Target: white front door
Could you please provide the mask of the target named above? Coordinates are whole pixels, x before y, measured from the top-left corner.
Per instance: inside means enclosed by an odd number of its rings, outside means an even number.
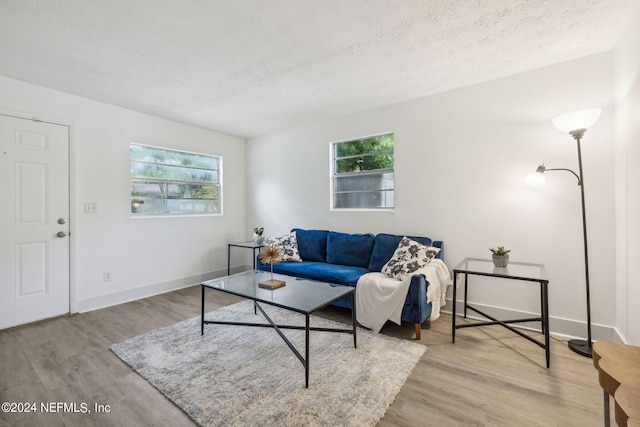
[[[69,313],[69,128],[65,126],[40,122],[0,115],[0,329],[14,326]]]

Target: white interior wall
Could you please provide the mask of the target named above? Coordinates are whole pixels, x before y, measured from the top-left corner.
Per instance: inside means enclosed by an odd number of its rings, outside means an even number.
[[[556,331],[579,335],[584,332],[584,297],[579,220],[579,193],[569,174],[548,174],[549,185],[543,190],[533,190],[521,184],[521,178],[543,161],[550,167],[577,167],[573,140],[555,130],[548,120],[554,115],[589,106],[604,106],[603,118],[585,136],[583,148],[592,269],[592,307],[595,337],[608,338],[607,329],[615,324],[621,337],[631,343],[640,344],[639,316],[632,308],[640,304],[640,268],[633,261],[638,257],[640,236],[637,164],[640,160],[637,138],[640,116],[639,70],[640,16],[637,10],[613,55],[602,54],[447,93],[254,139],[247,150],[247,178],[245,194],[245,148],[243,140],[0,77],[1,109],[61,119],[72,124],[72,222],[74,299],[71,306],[83,311],[194,283],[197,278],[223,273],[226,267],[226,241],[247,239],[251,226],[266,226],[268,235],[282,234],[294,226],[356,232],[361,231],[421,234],[446,241],[446,260],[450,267],[465,256],[487,256],[486,247],[503,244],[513,248],[512,259],[546,263],[551,281],[551,311]],[[135,219],[129,218],[128,145],[131,141],[223,155],[225,170],[225,216],[218,217]],[[329,212],[329,142],[391,130],[396,132],[397,209],[393,212]],[[537,311],[532,289],[509,293],[509,288],[487,285],[478,302],[517,311]],[[612,101],[612,57],[615,70],[615,153],[611,148],[614,132]],[[84,201],[99,202],[98,214],[83,214]],[[610,265],[616,260],[616,301]],[[102,282],[103,271],[113,272],[113,282]],[[613,187],[617,212],[613,214]]]
[[[548,186],[543,189],[527,188],[522,179],[543,162],[550,168],[578,168],[575,140],[553,128],[551,117],[591,106],[604,108],[600,121],[584,135],[583,159],[589,240],[591,250],[592,316],[595,338],[612,338],[615,319],[615,276],[612,270],[615,260],[614,194],[612,58],[610,54],[601,54],[409,102],[268,135],[249,140],[247,147],[247,218],[250,225],[265,226],[267,236],[283,234],[293,227],[329,229],[339,231],[425,235],[445,242],[445,261],[451,270],[464,257],[489,257],[488,247],[503,245],[512,249],[511,260],[545,264],[550,280],[550,312],[554,331],[576,336],[586,336],[586,311],[580,194],[575,177],[565,172],[547,172]],[[329,142],[394,130],[396,138],[396,209],[392,212],[347,212],[329,211]],[[504,282],[482,284],[469,300],[499,310],[521,312],[538,312],[540,295],[536,287]]]
[[[615,123],[616,139],[615,151],[616,179],[616,250],[617,254],[616,273],[617,280],[616,289],[617,299],[616,326],[623,341],[635,345],[640,345],[640,312],[637,308],[640,304],[640,265],[637,260],[640,259],[640,168],[640,147],[638,136],[640,132],[640,54],[640,9],[637,9],[631,18],[614,52],[615,85],[616,99],[616,119]]]
[[[202,278],[209,278],[226,272],[226,241],[246,239],[244,190],[245,186],[245,142],[241,139],[116,107],[11,79],[0,77],[0,109],[21,112],[31,115],[60,118],[71,123],[71,182],[72,311],[84,311],[146,296],[196,283]],[[132,142],[223,156],[223,202],[224,216],[145,218],[130,218],[129,146]],[[94,214],[84,213],[84,202],[98,202],[98,212]],[[103,282],[104,271],[112,272],[112,282]]]

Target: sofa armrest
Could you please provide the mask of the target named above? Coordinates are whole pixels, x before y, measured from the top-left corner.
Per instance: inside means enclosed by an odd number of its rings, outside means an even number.
[[[417,324],[421,324],[431,315],[431,304],[427,303],[426,291],[429,284],[424,275],[420,274],[416,274],[412,276],[407,296],[404,307],[403,306],[401,320]]]

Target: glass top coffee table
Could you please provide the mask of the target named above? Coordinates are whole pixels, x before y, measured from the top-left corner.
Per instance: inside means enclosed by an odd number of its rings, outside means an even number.
[[[309,339],[310,331],[345,333],[353,335],[354,345],[357,349],[355,294],[355,287],[338,285],[317,281],[306,280],[279,274],[272,275],[275,280],[282,280],[286,282],[285,286],[272,290],[261,288],[258,283],[271,279],[271,273],[261,271],[251,270],[246,272],[204,282],[201,285],[202,292],[201,313],[201,335],[204,335],[204,324],[216,324],[261,327],[272,327],[280,336],[302,363],[305,369],[305,389],[309,386]],[[205,319],[205,291],[208,288],[240,296],[254,301],[254,315],[259,310],[269,323],[231,322]],[[352,329],[310,327],[310,314],[348,295],[352,297]],[[305,326],[283,325],[275,324],[263,309],[261,303],[278,307],[305,315]],[[299,352],[285,335],[283,329],[305,330],[305,352],[304,356]]]

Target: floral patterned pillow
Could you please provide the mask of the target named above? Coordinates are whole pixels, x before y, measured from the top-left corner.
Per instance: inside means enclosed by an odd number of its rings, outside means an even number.
[[[410,239],[407,237],[403,237],[390,260],[384,265],[381,271],[391,277],[400,280],[404,279],[417,270],[427,265],[441,250],[435,247],[428,247]]]
[[[302,260],[299,254],[295,231],[290,233],[290,234],[279,237],[272,237],[265,240],[265,245],[275,244],[280,250],[281,248],[283,254],[282,261],[288,261],[301,262]]]

